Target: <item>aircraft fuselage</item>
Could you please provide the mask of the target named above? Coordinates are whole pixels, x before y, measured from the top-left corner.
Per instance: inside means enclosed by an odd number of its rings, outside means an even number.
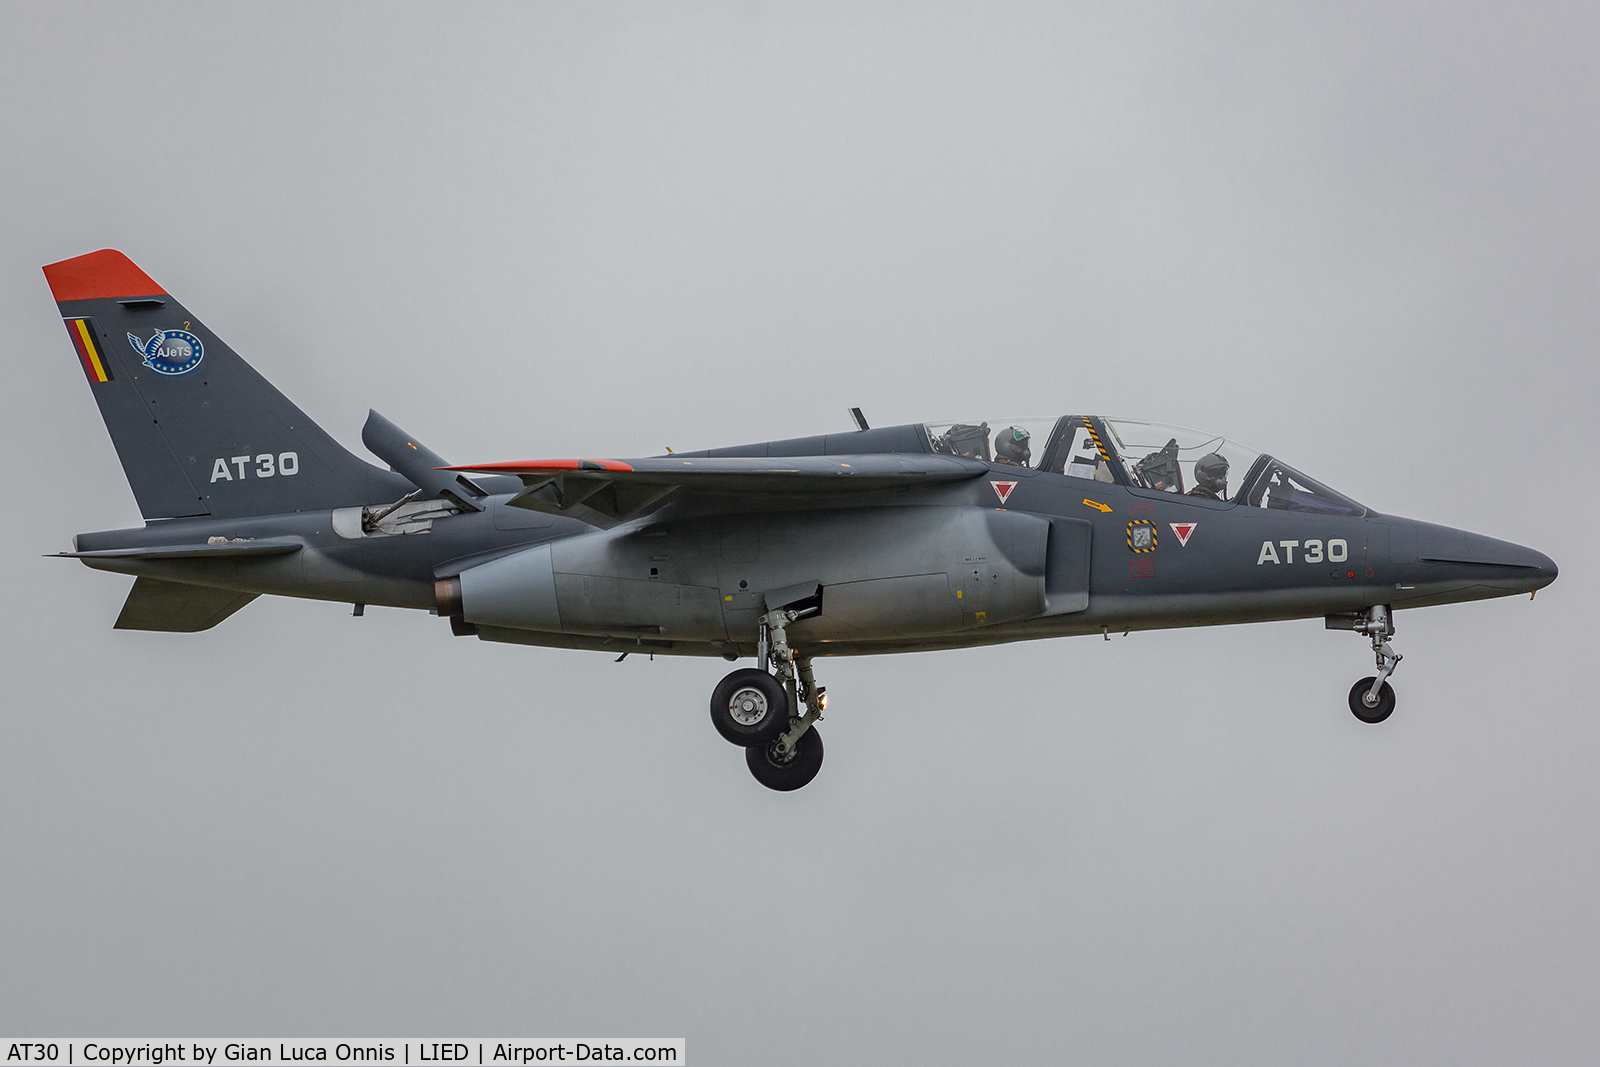
[[[522,550],[549,545],[553,599],[542,630],[510,617],[473,625],[485,639],[601,649],[636,647],[662,653],[735,656],[753,654],[765,592],[810,583],[820,585],[823,611],[793,626],[793,637],[825,656],[970,646],[1051,636],[1337,615],[1384,603],[1397,609],[1532,592],[1555,579],[1555,565],[1537,551],[1467,532],[1387,515],[1343,516],[1276,511],[993,464],[988,478],[877,498],[870,507],[806,508],[750,514],[656,514],[603,531],[571,519],[506,506],[511,494],[495,494],[481,511],[436,517],[415,532],[341,535],[332,510],[223,520],[170,520],[141,528],[79,535],[74,546],[81,553],[215,542],[294,541],[298,552],[228,562],[193,558],[81,557],[96,569],[265,594],[407,608],[438,609],[437,582]],[[1029,517],[1080,534],[1087,559],[1033,559],[992,532],[996,517]],[[1083,582],[1056,582],[1056,564],[1083,568]],[[1052,593],[1082,584],[1081,607]],[[1002,508],[992,482],[1015,481]]]

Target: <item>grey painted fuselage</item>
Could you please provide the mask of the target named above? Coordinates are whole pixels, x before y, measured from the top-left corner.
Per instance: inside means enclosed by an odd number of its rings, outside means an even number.
[[[990,463],[988,474],[960,483],[856,495],[845,501],[801,501],[752,512],[672,505],[608,529],[507,504],[514,493],[492,494],[476,512],[445,510],[395,530],[361,533],[358,501],[347,523],[333,510],[243,518],[167,520],[136,529],[79,535],[74,544],[86,564],[97,569],[251,593],[438,610],[438,581],[467,574],[467,609],[457,630],[487,639],[560,647],[737,657],[753,654],[767,592],[820,585],[821,612],[793,625],[792,640],[815,655],[848,655],[950,648],[1077,634],[1327,616],[1385,603],[1399,609],[1531,592],[1555,580],[1555,563],[1536,551],[1482,536],[1392,516],[1311,514],[1272,510]],[[225,550],[219,558],[154,558],[122,552],[211,543]],[[1040,552],[1017,541],[997,520],[1033,520],[1045,541]],[[276,555],[228,557],[226,547],[268,541],[299,547]],[[1130,521],[1155,526],[1155,548],[1135,553],[1127,546]],[[992,480],[1017,481],[1002,509]],[[498,590],[499,603],[473,604],[476,591]],[[1071,539],[1068,553],[1051,555],[1049,541]],[[1185,544],[1172,528],[1194,523]]]

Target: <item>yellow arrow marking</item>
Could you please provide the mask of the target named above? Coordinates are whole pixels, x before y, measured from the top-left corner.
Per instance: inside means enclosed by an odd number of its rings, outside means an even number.
[[[1103,513],[1110,513],[1114,510],[1109,506],[1104,504],[1084,497],[1082,503],[1087,506],[1098,510]]]

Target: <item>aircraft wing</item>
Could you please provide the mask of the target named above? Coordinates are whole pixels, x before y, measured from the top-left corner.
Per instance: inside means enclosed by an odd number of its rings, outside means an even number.
[[[668,500],[696,498],[738,510],[765,510],[787,503],[844,500],[857,493],[922,487],[977,478],[990,469],[979,461],[946,455],[882,454],[864,455],[777,457],[661,457],[628,460],[570,459],[519,461],[440,469],[468,473],[514,475],[521,479],[525,488],[508,502],[513,506],[577,518],[596,526],[610,527],[660,506]]]

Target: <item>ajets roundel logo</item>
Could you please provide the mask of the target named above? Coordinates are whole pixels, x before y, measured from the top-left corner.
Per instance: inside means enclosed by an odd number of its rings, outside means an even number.
[[[166,330],[157,332],[147,341],[131,333],[127,335],[129,343],[142,356],[144,365],[159,374],[170,376],[183,375],[195,369],[203,360],[203,346],[198,337],[185,330]]]

